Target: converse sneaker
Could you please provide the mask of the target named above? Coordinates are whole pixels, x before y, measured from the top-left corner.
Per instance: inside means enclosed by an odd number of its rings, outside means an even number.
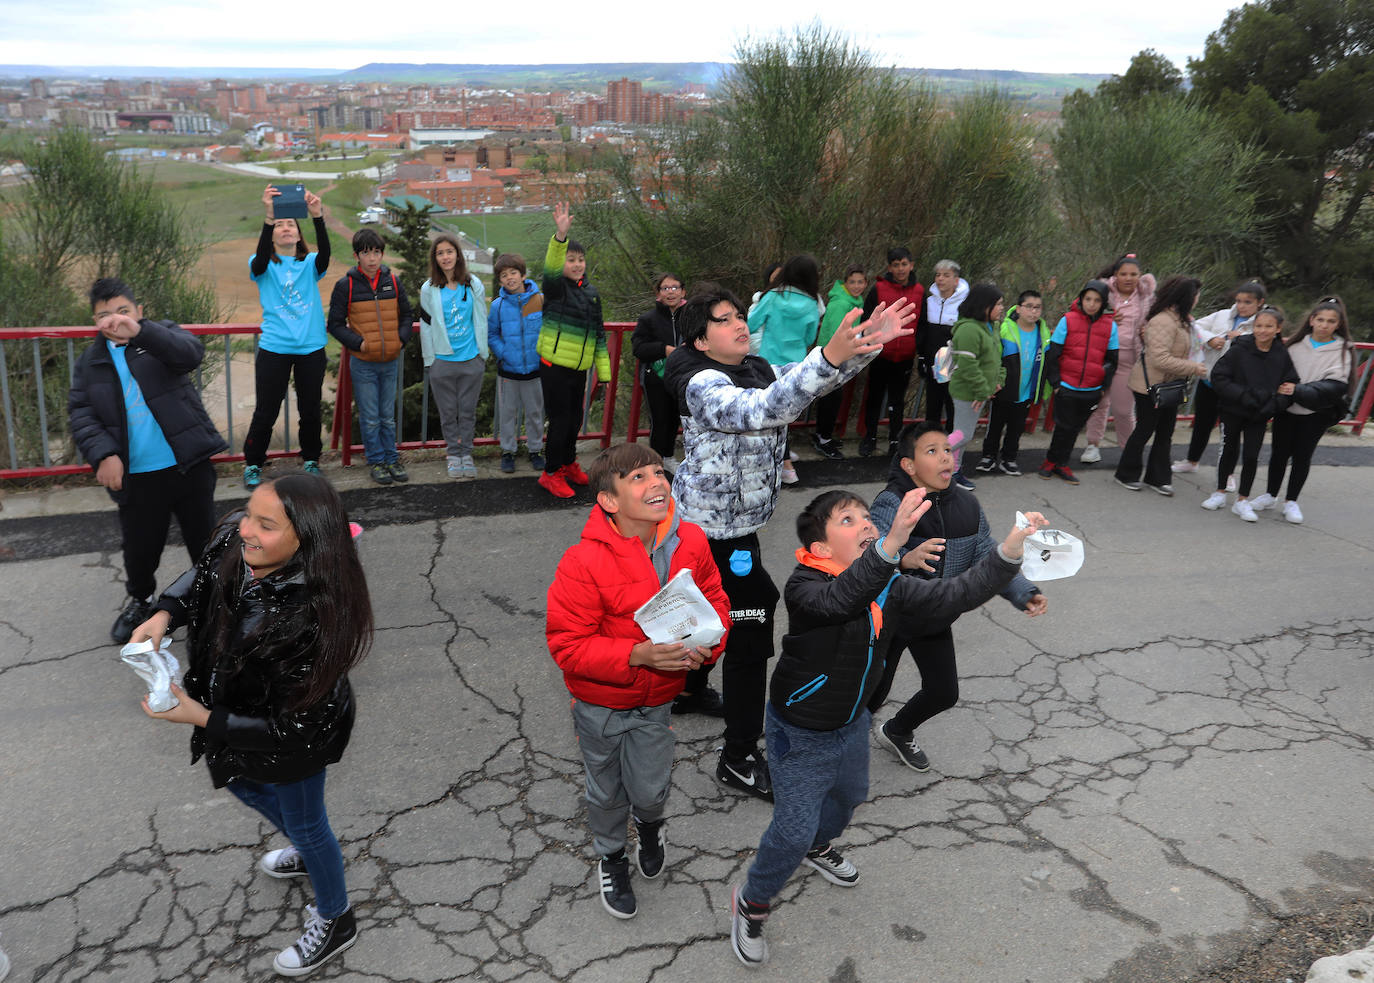
[[[1269,509],[1276,503],[1276,498],[1266,492],[1249,500],[1253,509],[1257,512]]]
[[[1284,519],[1290,523],[1295,524],[1301,524],[1304,520],[1303,515],[1296,501],[1290,500],[1285,502],[1282,508],[1282,514]]]
[[[408,482],[408,472],[400,461],[398,460],[387,463],[387,468],[392,478],[395,482],[402,483]]]
[[[327,961],[353,945],[357,937],[357,929],[353,910],[349,909],[333,919],[322,918],[316,911],[309,912],[304,933],[293,945],[281,951],[274,959],[274,968],[278,974],[291,977],[304,976],[317,969]]]
[[[716,771],[717,782],[723,786],[772,802],[773,798],[770,776],[766,762],[758,751],[752,752],[742,760],[734,761],[727,757],[726,752],[722,749]]]
[[[1004,459],[999,461],[997,467],[1002,474],[1010,476],[1021,476],[1023,473],[1014,459]]]
[[[638,834],[639,843],[636,860],[639,871],[648,880],[657,879],[666,864],[666,825],[664,821],[642,822],[636,818],[635,823]]]
[[[112,625],[110,634],[113,641],[121,646],[129,643],[133,630],[149,618],[152,612],[153,596],[143,599],[130,596],[127,601],[126,605]]]
[[[1241,499],[1235,502],[1230,510],[1246,522],[1258,522],[1258,517],[1250,503],[1247,500]]]
[[[980,458],[975,466],[976,471],[984,473],[991,473],[997,468],[997,462],[995,458],[991,456],[985,455]]]
[[[884,743],[891,747],[903,763],[915,771],[923,773],[929,771],[930,765],[928,757],[916,742],[913,734],[900,734],[892,726],[892,721],[888,720],[879,729],[880,736]]]
[[[769,906],[753,904],[745,899],[741,887],[737,886],[732,889],[731,907],[732,923],[731,937],[732,947],[737,957],[746,967],[757,968],[767,961],[768,955],[767,943],[763,936],[763,927],[769,913]]]
[[[261,466],[255,465],[246,465],[244,469],[242,482],[245,489],[251,490],[257,487],[261,483],[262,477],[262,470]]]
[[[1170,469],[1174,473],[1195,473],[1198,469],[1198,463],[1191,461],[1185,460],[1173,462]]]
[[[302,876],[309,876],[302,856],[294,846],[289,846],[283,849],[271,851],[260,858],[258,866],[267,875],[276,878],[286,878]]]
[[[1201,507],[1207,510],[1214,511],[1218,510],[1225,506],[1227,501],[1227,494],[1223,491],[1215,491],[1201,504]]]
[[[611,855],[602,858],[597,865],[601,903],[608,913],[619,919],[628,919],[634,917],[637,912],[637,903],[630,882],[630,867],[629,862],[622,848]]]
[[[1085,464],[1093,464],[1098,463],[1102,460],[1099,446],[1089,443],[1085,447],[1080,456],[1080,463]]]
[[[859,881],[859,873],[853,863],[847,860],[829,844],[809,851],[802,862],[818,871],[828,881],[841,887],[854,887]]]

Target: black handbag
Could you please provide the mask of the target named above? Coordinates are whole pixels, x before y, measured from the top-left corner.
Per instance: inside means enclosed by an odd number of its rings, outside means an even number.
[[[1149,384],[1146,352],[1141,351],[1141,365],[1148,396],[1157,410],[1176,410],[1187,400],[1189,379],[1177,379],[1159,383],[1153,385]]]

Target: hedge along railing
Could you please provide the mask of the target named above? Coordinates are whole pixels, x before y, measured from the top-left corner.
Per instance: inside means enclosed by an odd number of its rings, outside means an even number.
[[[55,407],[47,403],[41,342],[48,340],[64,341],[67,381],[70,386],[76,358],[75,343],[99,336],[93,325],[35,328],[0,328],[0,406],[4,414],[9,467],[0,469],[0,481],[88,473],[87,463],[53,464],[51,453],[55,423],[58,433],[66,434],[66,401]],[[625,336],[634,326],[626,321],[606,324],[612,372],[596,430],[587,430],[587,418],[599,381],[590,373],[584,400],[584,424],[578,440],[596,440],[603,448],[614,441],[623,362],[627,365],[632,378],[623,437],[631,442],[648,435],[648,427],[641,425],[643,394],[635,361],[626,359]],[[228,441],[232,451],[214,458],[219,462],[242,462],[234,421],[233,339],[252,337],[255,348],[261,327],[253,323],[183,325],[188,331],[207,340],[207,359],[222,352]],[[38,382],[34,389],[41,461],[20,461],[11,377],[30,376]],[[1374,343],[1357,343],[1357,372],[1351,400],[1354,414],[1340,423],[1360,435],[1374,408]],[[334,448],[343,442],[341,457],[345,466],[363,446],[342,439],[346,432],[351,439],[351,390],[345,357],[341,362],[331,435]],[[865,375],[847,385],[836,426],[837,435],[844,436],[850,414],[864,404]],[[444,447],[442,439],[428,439],[428,389],[425,385],[421,397],[420,439],[399,444],[407,449]],[[297,453],[291,449],[290,392],[284,402],[285,447],[268,452],[271,458],[288,457]],[[1053,427],[1053,403],[1045,405],[1043,421],[1039,420],[1040,406],[1027,421],[1027,433],[1039,425],[1047,432]],[[397,420],[401,418],[404,382],[397,386]],[[490,446],[500,442],[497,436],[476,438],[477,445]],[[913,410],[921,404],[920,382],[910,404]],[[197,370],[197,384],[203,390],[204,367]],[[801,420],[792,427],[805,430],[813,424]],[[858,432],[862,432],[862,413],[855,412]],[[223,337],[222,347],[211,344],[212,337]],[[499,407],[493,407],[493,420],[499,418]],[[251,377],[244,385],[255,385]]]

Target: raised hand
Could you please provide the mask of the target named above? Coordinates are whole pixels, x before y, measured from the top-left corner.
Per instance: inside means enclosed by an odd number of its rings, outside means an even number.
[[[902,570],[919,570],[929,572],[934,572],[933,561],[938,560],[945,547],[945,538],[931,538],[924,541],[903,555],[899,565]]]
[[[895,556],[910,536],[919,520],[930,508],[932,503],[925,500],[926,488],[918,487],[906,493],[899,505],[891,527],[882,545],[883,551],[890,556]]]
[[[312,218],[320,218],[323,214],[323,204],[320,197],[306,190],[304,196],[308,211]]]
[[[553,213],[556,230],[556,237],[561,241],[567,241],[572,222],[572,216],[568,202],[556,202],[553,207]]]
[[[1022,528],[1014,526],[1002,544],[1003,553],[1010,558],[1015,559],[1022,557],[1025,540],[1038,529],[1048,526],[1048,521],[1040,512],[1027,512],[1023,514],[1028,524]]]
[[[274,221],[274,204],[273,199],[282,193],[273,185],[268,185],[263,193],[262,198],[266,211],[266,221],[270,223]]]

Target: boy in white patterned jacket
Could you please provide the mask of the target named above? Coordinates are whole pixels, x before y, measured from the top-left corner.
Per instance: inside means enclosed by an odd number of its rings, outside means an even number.
[[[772,802],[771,780],[758,741],[762,734],[768,660],[774,655],[773,616],[780,593],[762,564],[757,533],[776,509],[788,427],[814,400],[856,376],[890,339],[909,334],[917,312],[908,301],[876,309],[868,323],[857,325],[861,311],[852,311],[825,346],[813,349],[802,361],[773,370],[764,359],[749,354],[749,331],[744,306],[731,291],[710,283],[697,286],[678,317],[683,342],[668,358],[663,379],[683,413],[685,459],[674,476],[673,491],[681,516],[704,529],[731,606],[732,629],[723,661],[723,699],[707,688],[706,669],[691,672],[674,710],[714,713],[725,717],[724,745],[715,774],[722,785]]]

